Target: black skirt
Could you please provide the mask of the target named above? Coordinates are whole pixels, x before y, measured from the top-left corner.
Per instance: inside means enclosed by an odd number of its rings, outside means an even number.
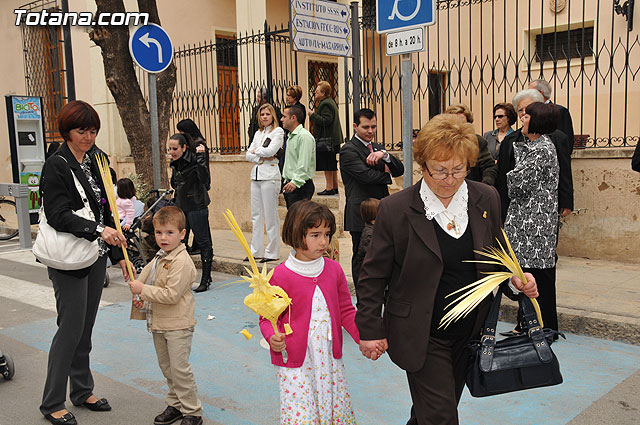
[[[316,151],[316,171],[337,171],[337,156],[336,152]]]

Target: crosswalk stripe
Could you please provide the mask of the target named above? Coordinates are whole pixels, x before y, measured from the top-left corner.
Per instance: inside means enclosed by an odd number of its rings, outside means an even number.
[[[6,298],[50,311],[56,312],[56,302],[53,287],[46,286],[6,276],[0,275],[0,297]],[[111,305],[111,302],[101,301],[100,307]]]

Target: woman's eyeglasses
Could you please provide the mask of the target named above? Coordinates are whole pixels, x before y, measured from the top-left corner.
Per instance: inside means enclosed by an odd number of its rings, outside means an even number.
[[[498,114],[494,116],[494,119],[503,118],[505,117],[505,115],[499,114]]]
[[[469,171],[468,168],[463,170],[455,170],[451,172],[439,172],[431,173],[426,164],[425,163],[425,168],[430,177],[436,180],[445,180],[450,175],[455,179],[459,179],[467,177]]]

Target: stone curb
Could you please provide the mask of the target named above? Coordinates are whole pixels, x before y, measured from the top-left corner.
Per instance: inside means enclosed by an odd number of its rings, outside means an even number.
[[[610,314],[587,311],[582,311],[558,306],[558,319],[562,331],[636,345],[640,345],[640,320]],[[213,256],[212,271],[236,275],[240,275],[245,273],[244,267],[250,267],[249,263],[233,258]],[[515,323],[518,307],[513,300],[503,300],[501,307],[501,321]],[[199,269],[201,265],[199,254],[191,257]],[[350,277],[347,277],[352,295],[355,293]],[[270,270],[279,263],[267,263],[267,269]],[[262,264],[258,264],[261,270]]]
[[[615,315],[586,311],[582,311],[558,306],[558,316],[559,326],[562,331],[636,345],[640,345],[640,325],[637,319],[635,321],[629,318]],[[510,300],[502,303],[501,308],[501,321],[516,323],[518,305],[514,302]]]

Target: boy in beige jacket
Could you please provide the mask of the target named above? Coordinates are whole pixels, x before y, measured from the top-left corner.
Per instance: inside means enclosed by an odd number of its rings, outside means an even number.
[[[194,315],[195,300],[191,288],[196,276],[195,266],[182,241],[185,235],[185,215],[178,207],[170,206],[161,209],[153,216],[155,238],[160,250],[156,256],[142,271],[138,279],[128,283],[132,292],[139,295],[140,299],[134,298],[134,308],[143,309],[144,315],[140,317],[140,311],[132,310],[132,318],[146,318],[148,330],[153,334],[153,339],[160,367],[166,379],[169,390],[166,398],[167,408],[153,420],[155,425],[171,424],[182,418],[181,425],[202,425],[202,406],[197,394],[196,385],[189,361],[192,338],[196,321]]]

